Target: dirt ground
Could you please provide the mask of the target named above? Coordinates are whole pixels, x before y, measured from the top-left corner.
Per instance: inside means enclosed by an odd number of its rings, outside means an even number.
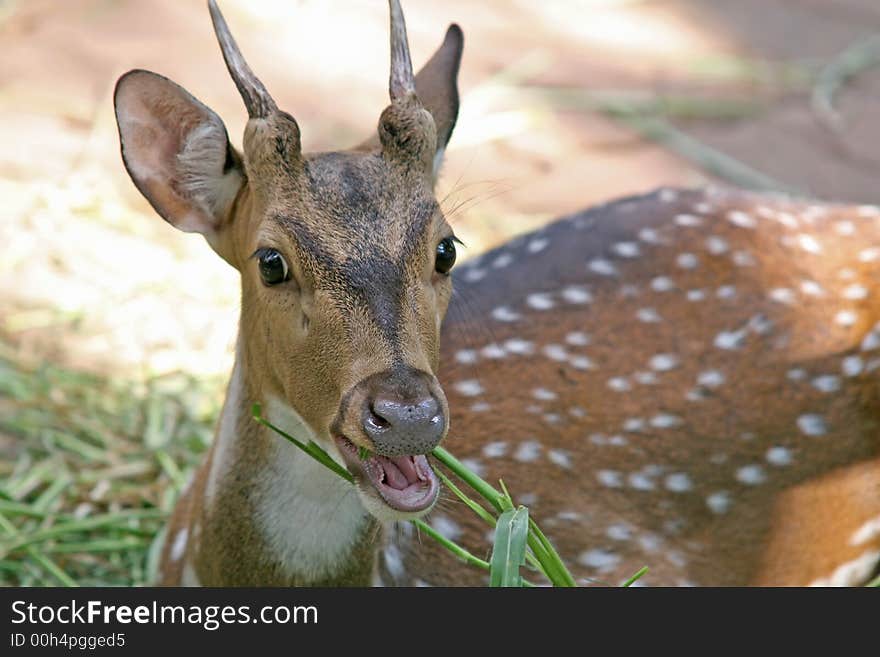
[[[461,76],[462,108],[438,194],[463,205],[452,222],[473,253],[563,214],[612,198],[661,186],[732,182],[837,200],[880,203],[880,69],[880,4],[873,0],[504,0],[404,0],[415,63],[424,62],[453,20],[461,25],[467,38]],[[111,99],[115,80],[130,67],[156,70],[180,83],[223,116],[234,142],[239,143],[246,113],[225,70],[203,0],[0,0],[0,197],[4,198],[0,234],[0,345],[23,356],[132,376],[182,369],[195,374],[218,374],[228,370],[237,314],[237,277],[198,238],[177,233],[156,217],[134,189],[121,166]],[[381,0],[222,0],[221,6],[249,62],[282,106],[297,117],[308,151],[347,147],[371,132],[387,99],[387,7]]]

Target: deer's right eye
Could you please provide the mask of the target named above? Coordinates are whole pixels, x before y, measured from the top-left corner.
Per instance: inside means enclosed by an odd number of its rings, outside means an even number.
[[[283,282],[289,279],[289,268],[283,256],[276,250],[275,249],[262,249],[258,254],[260,275],[264,284],[270,286]]]

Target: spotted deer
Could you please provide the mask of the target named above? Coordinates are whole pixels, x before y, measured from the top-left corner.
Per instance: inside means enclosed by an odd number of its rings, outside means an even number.
[[[649,584],[771,585],[860,584],[873,575],[880,560],[880,210],[715,190],[664,190],[576,213],[468,261],[453,270],[457,242],[432,189],[456,119],[462,32],[454,24],[429,62],[414,77],[400,6],[391,0],[390,104],[381,114],[376,135],[350,151],[303,154],[296,120],[280,109],[246,63],[213,0],[209,9],[226,64],[249,112],[241,153],[230,144],[221,118],[178,85],[152,72],[132,70],[117,82],[115,105],[124,163],[134,183],[164,219],[181,230],[199,233],[241,276],[241,315],[235,362],[214,444],[175,508],[162,549],[159,582],[165,585],[258,585],[481,584],[485,577],[414,534],[407,520],[425,515],[438,531],[480,554],[490,548],[486,525],[441,491],[428,454],[448,434],[446,446],[490,481],[503,478],[520,502],[528,504],[581,583],[615,583],[647,564]],[[354,487],[251,419],[253,403],[261,403],[268,418],[302,440],[315,440],[356,477]]]

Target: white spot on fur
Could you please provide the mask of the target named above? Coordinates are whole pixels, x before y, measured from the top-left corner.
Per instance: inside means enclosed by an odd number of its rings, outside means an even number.
[[[768,449],[765,456],[767,462],[772,465],[780,467],[790,465],[793,460],[793,456],[791,450],[782,446],[775,446]]]
[[[786,288],[775,288],[770,291],[769,294],[770,299],[778,303],[792,305],[796,300],[796,296],[793,290]]]
[[[677,368],[680,364],[679,358],[674,354],[659,354],[654,356],[650,360],[650,367],[657,371],[668,371]]]
[[[620,563],[621,557],[614,553],[605,549],[597,548],[581,553],[578,558],[578,562],[582,565],[600,572],[605,572],[613,569]]]
[[[797,417],[797,426],[805,435],[814,436],[820,436],[827,434],[827,424],[823,416],[816,414],[805,414]]]
[[[453,387],[460,394],[466,396],[476,396],[482,394],[485,390],[477,379],[468,379],[455,383]]]
[[[741,348],[744,344],[747,331],[743,328],[738,330],[730,331],[722,331],[715,337],[714,342],[715,347],[725,350],[735,350]]]
[[[859,348],[863,351],[871,351],[880,348],[880,323],[877,323],[871,330],[862,341]]]
[[[566,469],[570,469],[572,466],[572,462],[570,453],[562,449],[552,449],[548,451],[548,458],[551,462],[560,467]]]
[[[546,401],[554,400],[557,399],[557,395],[552,391],[542,387],[539,387],[532,390],[532,396],[536,399]]]
[[[631,526],[625,523],[616,523],[609,526],[606,530],[606,534],[611,540],[620,541],[627,541],[631,539],[633,530]]]
[[[729,249],[728,242],[723,238],[716,235],[712,235],[707,238],[705,242],[707,251],[708,250],[711,255],[720,255],[726,253]]]
[[[834,228],[837,233],[843,236],[852,236],[855,232],[855,225],[850,221],[839,221],[834,224]]]
[[[739,250],[732,253],[732,258],[735,265],[739,267],[750,267],[755,265],[756,263],[754,256],[747,251]]]
[[[629,418],[625,420],[622,426],[623,430],[629,432],[639,432],[645,430],[646,423],[643,418],[635,418]]]
[[[512,254],[504,252],[500,254],[495,258],[491,264],[492,267],[498,269],[504,268],[508,266],[513,263],[514,259]]]
[[[671,414],[661,413],[652,417],[650,421],[651,426],[658,428],[669,428],[681,425],[683,421],[679,417]]]
[[[676,261],[677,266],[684,269],[693,269],[697,267],[699,263],[698,257],[692,253],[682,253],[677,256]]]
[[[742,228],[753,229],[757,226],[757,221],[750,215],[741,211],[734,210],[727,213],[727,220],[734,225]]]
[[[554,344],[548,344],[542,350],[545,355],[552,360],[560,362],[568,360],[569,356],[568,352],[562,345]]]
[[[521,319],[521,315],[506,306],[501,306],[492,310],[491,315],[495,320],[503,322],[513,322]]]
[[[855,355],[846,357],[842,360],[841,367],[843,374],[848,377],[854,377],[860,375],[864,368],[864,363],[861,357]]]
[[[585,287],[579,286],[568,286],[562,289],[561,294],[562,298],[567,302],[573,304],[585,304],[590,303],[594,300],[591,294]]]
[[[717,387],[725,383],[726,378],[722,371],[716,370],[707,370],[699,374],[697,378],[697,383],[703,386],[712,388]]]
[[[861,262],[873,262],[880,259],[880,248],[874,247],[866,249],[859,251],[858,258]]]
[[[801,291],[805,294],[811,296],[820,297],[824,295],[825,293],[824,289],[816,282],[812,280],[803,280],[800,285]]]
[[[620,242],[613,245],[612,249],[615,254],[621,257],[628,258],[637,258],[640,254],[640,249],[638,243],[634,242]]]
[[[612,488],[619,488],[623,486],[623,481],[620,471],[604,469],[597,472],[597,478],[602,485]]]
[[[527,251],[533,254],[537,253],[543,250],[547,247],[549,243],[549,239],[543,238],[535,238],[528,243],[527,247]]]
[[[606,385],[612,390],[619,392],[624,392],[628,391],[632,389],[631,385],[627,379],[623,377],[615,377],[608,380]]]
[[[736,296],[736,287],[732,285],[725,285],[718,288],[716,292],[716,296],[720,299],[730,299]]]
[[[706,504],[711,511],[716,514],[722,514],[727,512],[732,504],[732,501],[728,492],[724,491],[717,491],[706,497]]]
[[[528,440],[520,443],[516,451],[513,456],[514,459],[521,462],[531,462],[536,461],[539,457],[542,446],[540,442],[533,440]]]
[[[844,327],[851,327],[857,322],[858,318],[857,314],[851,310],[842,310],[835,314],[834,320],[836,323]]]
[[[491,343],[480,350],[480,354],[485,358],[490,359],[500,359],[505,358],[507,354],[503,347],[495,343]]]
[[[672,280],[665,276],[659,276],[651,279],[650,285],[653,290],[657,292],[664,292],[672,290],[675,286]]]
[[[585,333],[578,331],[568,333],[565,337],[565,342],[571,345],[576,346],[586,346],[590,344],[590,337]]]
[[[686,296],[687,300],[691,302],[703,301],[706,297],[706,292],[701,289],[693,289],[687,291]]]
[[[694,227],[702,225],[703,221],[701,218],[694,215],[688,214],[680,214],[675,217],[675,222],[678,226],[685,227]]]
[[[575,356],[569,359],[569,364],[574,368],[580,370],[586,370],[595,369],[595,365],[591,359],[585,356]]]
[[[534,349],[533,343],[528,341],[514,338],[506,341],[503,346],[506,351],[513,354],[522,355],[529,355],[533,353]]]
[[[638,320],[647,323],[657,323],[663,321],[656,309],[652,308],[640,308],[636,314]]]
[[[831,393],[839,391],[841,386],[841,382],[839,377],[835,375],[821,375],[812,380],[812,386],[818,390],[825,393]]]
[[[657,383],[658,379],[656,373],[651,371],[639,371],[634,373],[633,377],[639,384],[646,385],[653,385]]]
[[[809,234],[800,234],[798,237],[798,241],[802,249],[807,252],[813,254],[820,254],[822,250],[821,244],[817,241],[815,237]]]
[[[786,375],[789,380],[794,381],[800,381],[804,380],[807,376],[807,372],[801,368],[794,368],[787,371]]]
[[[466,268],[463,274],[464,280],[468,282],[477,282],[485,277],[486,273],[487,273],[485,269],[480,268],[473,266]]]
[[[481,453],[487,458],[499,458],[505,456],[508,450],[508,444],[503,441],[495,441],[485,444]]]
[[[755,464],[751,464],[739,468],[736,473],[736,479],[746,485],[757,485],[762,483],[766,480],[766,476],[762,466]]]
[[[843,290],[843,297],[850,300],[861,300],[867,298],[869,293],[867,288],[859,284],[853,284]]]
[[[649,244],[660,244],[661,242],[659,235],[656,230],[649,228],[644,228],[638,231],[638,238],[642,241]]]
[[[693,487],[692,481],[687,473],[671,473],[665,479],[665,485],[666,489],[672,492],[686,492],[692,489]]]
[[[433,514],[430,519],[430,525],[442,536],[451,541],[456,541],[462,536],[462,529],[457,523],[445,515],[439,514]]]
[[[456,362],[463,364],[472,364],[477,362],[478,358],[477,351],[470,349],[465,349],[456,352],[455,357]]]
[[[594,273],[605,276],[613,276],[617,275],[617,270],[614,264],[610,261],[600,258],[591,260],[588,264],[588,268]]]
[[[527,296],[526,301],[527,305],[536,310],[547,310],[553,308],[555,305],[550,295],[546,293],[534,293]]]

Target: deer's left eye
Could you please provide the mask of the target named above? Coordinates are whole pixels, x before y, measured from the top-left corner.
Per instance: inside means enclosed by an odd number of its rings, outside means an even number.
[[[456,258],[456,251],[453,237],[449,237],[440,241],[437,246],[436,250],[435,267],[435,271],[441,274],[448,274],[455,262]]]
[[[263,283],[268,286],[275,285],[289,279],[289,271],[288,266],[284,258],[277,250],[271,249],[264,249],[259,252],[259,270]]]

